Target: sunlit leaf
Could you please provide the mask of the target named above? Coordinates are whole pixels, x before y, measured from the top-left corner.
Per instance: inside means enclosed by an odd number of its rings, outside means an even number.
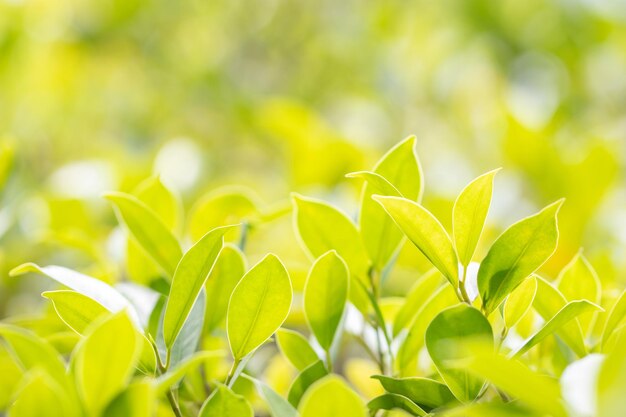
[[[523,281],[507,298],[503,310],[503,315],[506,326],[510,328],[516,325],[531,307],[537,290],[537,282],[535,277],[531,276]]]
[[[558,239],[557,214],[564,200],[559,200],[539,212],[516,223],[503,232],[494,243],[480,266],[477,279],[484,310],[488,313],[492,311],[519,285],[542,265],[555,251]]]
[[[624,290],[612,308],[609,314],[605,324],[602,336],[602,346],[605,347],[609,339],[619,325],[626,317],[626,292]]]
[[[321,379],[311,386],[302,399],[300,407],[298,409],[302,417],[333,417],[337,416],[348,417],[366,417],[366,408],[361,399],[340,377],[334,375],[330,375]]]
[[[50,291],[42,293],[42,296],[51,300],[58,315],[72,330],[79,334],[83,334],[86,328],[95,320],[99,317],[111,312],[92,299],[84,295],[74,291],[68,290],[59,290],[57,291]]]
[[[247,379],[253,382],[258,392],[264,400],[270,411],[272,417],[298,417],[299,415],[296,409],[285,399],[266,384],[259,380],[246,375],[242,375]]]
[[[371,377],[379,380],[381,384],[387,392],[400,395],[408,399],[426,411],[444,406],[457,404],[458,402],[448,387],[443,383],[431,379],[418,377],[397,378],[381,375],[375,375]]]
[[[276,333],[276,338],[277,344],[280,350],[290,363],[300,371],[304,370],[308,366],[319,360],[319,358],[304,336],[297,332],[292,330],[281,328]]]
[[[314,383],[329,374],[322,360],[319,360],[318,361],[310,365],[301,372],[292,383],[288,393],[288,401],[292,406],[297,407],[302,397],[309,387]]]
[[[376,412],[380,410],[391,410],[396,409],[403,410],[414,416],[426,416],[427,412],[422,409],[408,398],[398,394],[388,393],[377,397],[368,402],[367,406],[372,412]]]
[[[403,304],[397,313],[393,322],[393,335],[399,334],[401,330],[407,327],[413,320],[415,316],[422,306],[443,282],[443,277],[438,270],[433,269],[421,277],[413,286],[409,291],[405,299]]]
[[[8,410],[8,417],[57,417],[78,416],[77,409],[70,404],[70,400],[60,384],[43,372],[36,372],[26,376],[26,381],[21,384],[14,402]]]
[[[122,416],[143,417],[150,417],[154,415],[155,403],[155,393],[152,384],[146,380],[133,382],[129,385],[116,397],[112,400],[103,413],[101,417],[118,417]]]
[[[621,417],[624,413],[624,393],[626,389],[626,354],[626,332],[623,328],[616,336],[615,345],[611,353],[607,354],[599,372],[597,388],[597,417]]]
[[[601,286],[600,281],[593,267],[580,251],[573,258],[561,271],[557,280],[558,284],[558,288],[568,301],[580,300],[585,299],[597,304],[601,302]],[[587,314],[577,317],[585,335],[593,323],[595,316],[594,314]]]
[[[236,394],[229,388],[224,385],[220,384],[217,387],[205,402],[200,410],[199,417],[253,417],[254,414],[251,406],[243,396]]]
[[[226,355],[224,351],[202,351],[186,358],[179,362],[176,366],[169,370],[164,374],[159,376],[155,381],[155,389],[157,393],[164,393],[171,387],[176,385],[184,376],[194,368],[197,368],[205,362],[214,360],[216,358],[220,358]]]

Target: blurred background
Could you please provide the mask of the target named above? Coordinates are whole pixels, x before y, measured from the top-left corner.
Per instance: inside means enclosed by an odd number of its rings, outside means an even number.
[[[332,201],[354,217],[361,183],[343,176],[350,171],[369,169],[385,151],[408,135],[416,135],[426,183],[424,205],[438,215],[449,229],[452,203],[465,184],[483,172],[503,166],[497,178],[493,204],[479,257],[506,226],[559,198],[568,198],[560,214],[561,245],[543,273],[553,278],[581,246],[604,282],[625,284],[626,261],[626,2],[622,0],[541,0],[342,1],[266,0],[259,2],[228,0],[169,2],[161,0],[0,0],[0,317],[28,313],[41,303],[37,294],[48,283],[38,277],[8,278],[8,270],[25,261],[65,265],[112,282],[125,278],[123,238],[109,204],[99,196],[106,190],[133,191],[144,179],[156,174],[178,197],[187,214],[173,227],[190,242],[209,226],[238,220],[252,212],[263,214],[250,235],[249,255],[253,259],[273,250],[294,267],[308,262],[295,241],[289,213],[289,192],[294,191]],[[399,261],[422,268],[417,251],[408,244]]]

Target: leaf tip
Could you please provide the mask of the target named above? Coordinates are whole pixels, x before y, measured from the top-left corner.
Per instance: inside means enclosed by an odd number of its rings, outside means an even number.
[[[27,273],[33,272],[37,272],[41,271],[41,269],[37,264],[30,262],[29,263],[25,263],[18,266],[12,269],[9,273],[9,277],[14,277],[26,274]]]

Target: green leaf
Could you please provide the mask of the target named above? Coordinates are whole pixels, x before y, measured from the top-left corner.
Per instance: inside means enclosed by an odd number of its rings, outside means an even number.
[[[508,359],[494,352],[492,344],[483,346],[477,345],[472,347],[471,361],[463,363],[463,367],[478,376],[484,378],[509,395],[536,410],[542,415],[549,414],[555,417],[566,417],[561,401],[561,396],[559,384],[555,379],[534,372],[517,360]]]
[[[490,323],[478,310],[465,304],[461,304],[442,311],[436,316],[428,327],[425,338],[427,350],[437,369],[451,391],[460,401],[467,402],[474,400],[481,390],[484,381],[468,375],[466,370],[448,366],[448,362],[464,359],[466,355],[464,345],[468,343],[475,343],[480,340],[486,343],[493,343],[493,336]]]
[[[624,414],[624,392],[626,392],[626,354],[626,332],[623,328],[615,337],[615,345],[611,352],[606,357],[599,372],[597,387],[597,417],[622,417]]]
[[[251,406],[243,396],[236,394],[230,389],[224,385],[218,384],[215,390],[204,403],[201,409],[198,417],[253,417],[254,414]]]
[[[31,272],[35,272],[44,275],[65,286],[97,302],[111,312],[118,312],[126,309],[135,324],[140,328],[140,320],[134,308],[129,301],[110,285],[98,279],[88,276],[67,268],[51,265],[52,266],[41,267],[33,263],[27,263],[14,268],[10,273],[11,276],[16,276]]]
[[[537,277],[538,289],[533,304],[536,311],[542,316],[544,320],[548,321],[558,314],[559,311],[566,306],[567,302],[564,296],[553,286],[541,277]],[[580,325],[576,319],[573,319],[561,326],[557,331],[557,335],[580,357],[586,355],[587,351]]]
[[[505,325],[509,328],[515,326],[531,307],[537,290],[537,282],[535,277],[531,276],[523,281],[507,298],[504,305],[503,314]]]
[[[225,322],[230,297],[235,287],[246,271],[246,261],[244,255],[238,248],[231,244],[225,244],[220,253],[205,285],[208,302],[206,307],[204,323],[205,321],[205,327],[209,333]]]
[[[439,221],[427,210],[417,203],[405,198],[374,195],[373,199],[380,203],[385,210],[409,239],[449,281],[456,288],[458,281],[458,263],[457,256],[449,236]]]
[[[127,387],[116,397],[112,401],[107,407],[101,417],[118,417],[122,416],[143,417],[151,417],[154,415],[155,393],[152,384],[147,380],[141,380],[132,383]]]
[[[450,390],[445,384],[431,379],[418,377],[398,378],[394,378],[382,375],[374,375],[372,378],[379,380],[384,389],[388,392],[393,394],[397,394],[407,398],[424,410],[429,412],[433,409],[448,405],[457,404],[458,402]]]
[[[402,306],[396,314],[393,324],[393,332],[394,336],[398,335],[402,329],[406,328],[413,320],[417,313],[428,299],[440,286],[443,280],[442,274],[437,269],[431,269],[418,280],[409,291]]]
[[[272,417],[298,417],[299,415],[296,409],[285,399],[266,384],[259,380],[243,373],[243,377],[253,382],[258,392],[264,400],[268,407]]]
[[[349,266],[352,273],[361,278],[365,277],[369,268],[369,261],[359,233],[356,226],[343,212],[331,205],[319,200],[293,194],[294,216],[295,228],[302,243],[312,258],[316,259],[331,250],[336,250]]]
[[[441,414],[442,416],[449,417],[541,417],[545,416],[545,413],[532,411],[522,407],[518,404],[514,402],[504,403],[491,402],[489,403],[476,403],[448,410]]]
[[[454,290],[451,286],[447,285],[440,288],[427,300],[416,314],[406,337],[399,350],[397,358],[399,371],[404,375],[415,373],[415,367],[420,349],[424,346],[426,329],[437,314],[444,309],[457,303],[458,299]]]
[[[426,416],[427,412],[422,409],[406,397],[398,394],[388,393],[377,397],[368,402],[367,406],[371,412],[376,412],[380,410],[390,410],[397,409],[405,411],[411,415],[416,416]]]
[[[464,188],[454,203],[453,212],[453,233],[457,254],[461,263],[465,268],[471,262],[484,226],[486,218],[491,202],[494,176],[500,169],[496,169],[480,176],[474,180]]]
[[[407,198],[413,201],[419,201],[423,192],[422,175],[421,167],[415,149],[415,137],[412,136],[396,145],[383,156],[374,167],[373,174],[355,174],[366,179],[361,195],[361,204],[359,214],[359,227],[364,244],[375,269],[380,272],[385,266],[402,241],[403,234],[381,208],[372,198],[373,193]],[[390,184],[393,188],[388,187],[385,183]],[[381,182],[380,178],[386,180]]]
[[[362,179],[367,182],[365,186],[371,188],[372,193],[389,196],[404,197],[399,190],[385,178],[381,175],[377,173],[369,171],[356,171],[358,172],[353,172],[346,175],[347,178],[358,178]]]
[[[303,395],[311,385],[328,374],[328,372],[322,360],[319,360],[306,368],[294,379],[288,393],[288,402],[295,407],[297,407]]]
[[[42,296],[51,300],[58,315],[65,324],[78,334],[83,334],[86,328],[95,320],[99,317],[110,313],[110,311],[92,299],[75,291],[67,290],[59,290],[57,291],[49,291],[42,293]]]
[[[277,331],[276,336],[277,345],[284,356],[288,359],[290,363],[300,371],[319,360],[319,358],[304,336],[297,332],[292,330],[282,328]]]
[[[330,375],[325,377],[313,384],[303,397],[299,411],[302,417],[334,417],[338,416],[347,417],[366,417],[366,409],[361,398],[339,377],[334,375]]]
[[[92,415],[99,415],[111,400],[120,392],[130,379],[141,349],[141,340],[126,313],[121,312],[108,317],[103,321],[98,322],[88,329],[86,337],[77,349],[75,358],[74,371],[77,385],[87,410]]]
[[[170,348],[174,343],[193,306],[210,274],[223,245],[223,235],[233,226],[225,226],[213,230],[209,232],[185,253],[179,263],[173,278],[165,310],[163,329],[166,346]]]
[[[558,239],[557,214],[564,200],[559,200],[539,212],[516,223],[503,232],[494,243],[480,266],[477,278],[478,286],[483,303],[483,309],[488,313],[492,312],[509,294],[529,276],[543,265],[555,251]]]
[[[346,264],[336,251],[331,250],[317,259],[310,270],[304,290],[304,310],[306,319],[319,344],[325,351],[329,351],[342,318],[348,295],[349,285],[349,273]]]
[[[601,286],[600,281],[593,267],[583,255],[580,251],[573,258],[561,271],[557,280],[558,284],[558,288],[568,301],[580,300],[585,299],[597,304],[601,302]],[[577,318],[585,334],[589,331],[595,318],[595,314],[586,314]]]
[[[222,351],[201,351],[180,361],[175,367],[169,370],[165,374],[161,375],[154,381],[157,394],[162,394],[172,387],[177,385],[184,376],[193,369],[198,367],[208,361],[212,361],[216,358],[222,358],[226,353]]]
[[[622,293],[612,308],[609,314],[605,324],[602,336],[602,345],[603,349],[605,348],[609,339],[614,332],[618,325],[623,321],[626,316],[626,290],[622,292]]]
[[[562,309],[558,311],[556,315],[546,322],[539,331],[532,336],[515,352],[514,356],[520,356],[526,352],[539,342],[560,329],[565,325],[580,315],[587,312],[594,311],[604,311],[601,307],[587,300],[575,300],[567,303]]]
[[[132,195],[118,192],[112,192],[104,195],[115,207],[119,221],[125,225],[130,234],[144,250],[163,270],[169,277],[173,276],[177,265],[183,255],[178,241],[152,209]]]
[[[292,299],[292,288],[288,273],[282,263],[275,255],[269,254],[247,272],[235,288],[230,299],[227,316],[227,331],[231,351],[234,357],[239,360],[265,342],[282,324],[289,313]]]
[[[26,381],[21,383],[15,400],[8,412],[8,417],[57,417],[78,416],[77,410],[72,406],[66,393],[60,385],[53,379],[43,372],[39,371],[26,376]]]

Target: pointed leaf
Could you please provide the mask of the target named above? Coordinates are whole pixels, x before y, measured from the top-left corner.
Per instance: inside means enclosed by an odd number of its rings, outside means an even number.
[[[329,375],[318,381],[307,391],[303,398],[299,411],[302,417],[334,417],[338,416],[347,417],[366,417],[366,408],[361,399],[340,377],[333,375]]]
[[[254,414],[251,406],[243,396],[236,394],[229,388],[221,384],[218,384],[217,388],[205,402],[200,410],[199,417],[253,417]]]
[[[555,251],[558,239],[557,214],[564,200],[559,200],[539,212],[516,223],[503,232],[494,243],[480,266],[477,279],[484,310],[488,313],[492,312],[509,294],[529,276],[543,265]]]
[[[110,313],[111,312],[97,302],[90,298],[77,292],[69,290],[59,290],[57,291],[49,291],[42,293],[42,296],[51,300],[58,315],[68,326],[78,334],[82,334],[91,323],[99,317]]]
[[[284,356],[288,359],[290,363],[300,371],[311,365],[319,360],[319,358],[304,336],[297,332],[292,330],[282,328],[277,331],[276,336],[277,345]]]
[[[297,407],[303,395],[311,385],[320,379],[328,375],[328,371],[324,365],[323,361],[319,360],[318,361],[307,367],[300,373],[292,383],[288,393],[288,401],[292,406]]]
[[[148,380],[143,380],[132,383],[121,392],[107,407],[101,417],[118,417],[122,416],[143,417],[151,417],[154,415],[155,393],[152,385]]]
[[[458,282],[458,260],[454,249],[447,233],[439,221],[428,211],[417,203],[407,199],[398,197],[388,197],[376,195],[372,198],[380,203],[385,210],[409,239],[449,281],[455,288]]]
[[[507,298],[504,306],[503,315],[505,323],[508,328],[515,326],[531,307],[537,290],[537,282],[535,277],[531,276],[523,281]]]
[[[626,317],[626,290],[622,292],[622,293],[618,299],[615,303],[610,312],[605,324],[602,337],[602,347],[605,347],[609,339],[615,330],[618,326]]]
[[[235,359],[241,359],[266,341],[283,323],[289,312],[292,299],[292,288],[288,273],[279,259],[275,255],[269,254],[247,272],[235,288],[230,300],[227,316],[227,330],[230,347]]]
[[[381,384],[386,391],[393,394],[398,394],[407,398],[424,410],[429,412],[433,409],[449,405],[457,404],[458,402],[448,387],[443,383],[430,379],[418,377],[398,378],[394,378],[382,375],[375,375],[371,377],[379,380]]]
[[[9,417],[58,417],[77,416],[76,412],[71,405],[68,397],[61,386],[54,380],[46,374],[42,372],[37,372],[26,377],[27,379],[20,389],[14,402],[10,408],[8,414]]]
[[[158,377],[155,381],[155,389],[158,394],[162,394],[164,393],[173,386],[176,386],[183,377],[194,368],[198,367],[204,362],[213,360],[225,356],[225,352],[221,351],[202,351],[188,357],[181,361],[174,367],[166,373]]]
[[[432,269],[421,277],[409,291],[402,306],[396,314],[393,324],[393,333],[395,337],[398,334],[412,322],[415,316],[420,309],[426,302],[431,295],[439,288],[443,281],[443,276],[438,270]]]
[[[601,302],[601,286],[600,281],[593,267],[580,251],[574,257],[565,267],[558,276],[558,288],[568,301],[580,300],[585,299],[597,304]],[[592,325],[596,314],[586,314],[577,318],[580,323],[585,335]]]
[[[257,391],[264,400],[268,407],[272,417],[298,417],[299,415],[297,411],[287,400],[282,397],[266,384],[261,381],[243,373],[243,377],[253,382],[257,390]]]
[[[427,412],[422,409],[408,398],[398,394],[388,393],[377,397],[368,402],[367,406],[371,412],[376,412],[380,410],[390,410],[397,409],[405,411],[411,415],[416,416],[428,416]]]
[[[223,325],[226,319],[228,305],[232,292],[237,284],[246,272],[246,261],[244,255],[238,248],[231,244],[225,244],[220,253],[205,285],[208,301],[205,313],[205,327],[209,333],[219,326]]]

